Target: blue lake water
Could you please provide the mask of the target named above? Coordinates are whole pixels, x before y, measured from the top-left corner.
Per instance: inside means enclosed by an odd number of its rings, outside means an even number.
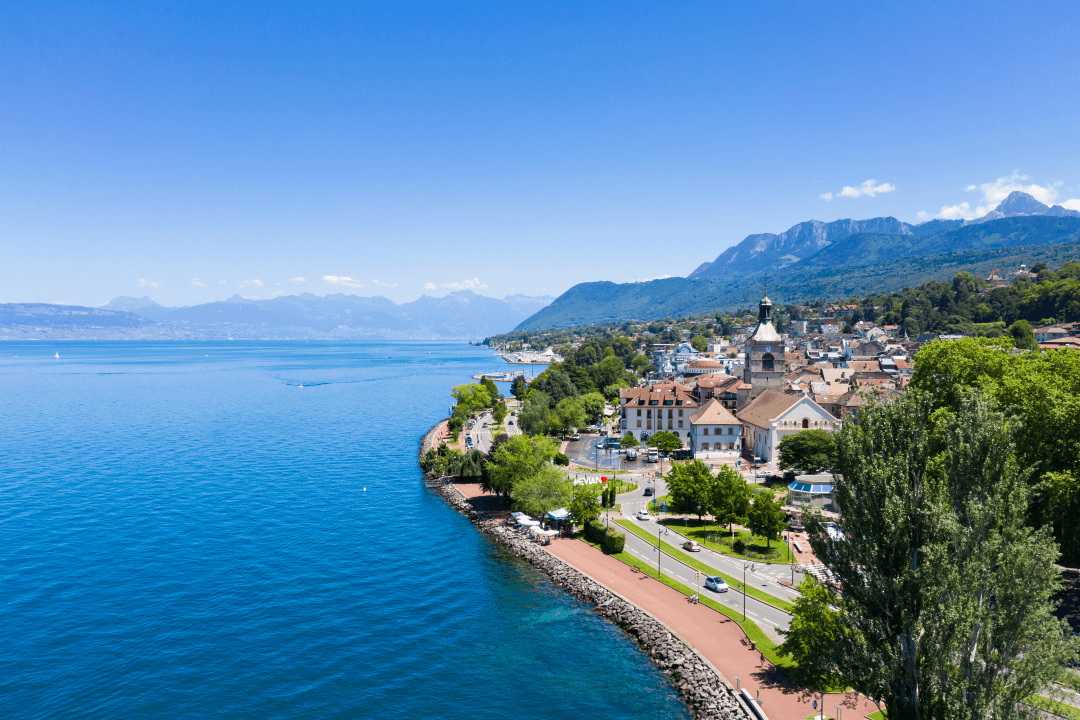
[[[627,638],[529,567],[502,552],[422,484],[416,457],[419,437],[448,410],[449,388],[479,371],[507,368],[485,348],[446,344],[186,343],[4,343],[0,352],[0,716],[14,718],[688,718],[670,685]]]

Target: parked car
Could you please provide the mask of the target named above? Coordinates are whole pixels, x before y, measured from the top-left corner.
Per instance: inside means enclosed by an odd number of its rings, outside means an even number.
[[[580,441],[581,437],[579,433],[574,433],[571,438],[571,439],[575,441]]]
[[[657,463],[659,460],[659,456],[657,448],[649,448],[647,456],[646,461],[650,463]]]
[[[730,589],[725,581],[720,577],[707,577],[705,583],[705,588],[720,593],[726,592]]]
[[[509,420],[507,423],[508,426],[514,425],[514,421],[513,420]]]
[[[635,514],[636,519],[643,521],[649,521],[653,519],[649,512],[645,510],[642,510]]]
[[[699,552],[703,549],[697,541],[689,540],[682,544],[683,549],[692,552]]]
[[[653,490],[651,486],[649,486],[644,489],[644,496],[649,497],[653,495]]]

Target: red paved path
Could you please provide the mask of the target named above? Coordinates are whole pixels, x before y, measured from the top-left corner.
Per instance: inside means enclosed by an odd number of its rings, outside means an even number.
[[[706,606],[689,604],[683,594],[645,575],[633,572],[628,566],[579,540],[559,539],[547,548],[550,552],[650,613],[681,636],[706,658],[735,686],[735,677],[755,694],[759,689],[765,712],[771,720],[802,720],[815,711],[812,705],[813,698],[803,696],[801,692],[782,685],[784,675],[766,660],[763,664],[759,653],[750,649],[749,642],[741,628],[733,621]],[[857,693],[826,695],[824,704],[827,714],[836,715],[833,705],[840,705],[850,718],[861,718],[879,708]]]

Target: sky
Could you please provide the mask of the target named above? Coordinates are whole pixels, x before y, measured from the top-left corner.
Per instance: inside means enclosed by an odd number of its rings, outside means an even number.
[[[382,295],[400,303],[465,288],[488,296],[559,294],[578,282],[683,276],[753,232],[781,232],[799,221],[892,216],[907,221],[983,215],[1015,188],[1080,210],[1080,42],[1080,3],[968,3],[530,2],[64,3],[8,1],[0,5],[0,301],[100,305],[119,295],[148,296],[165,306],[296,293]]]

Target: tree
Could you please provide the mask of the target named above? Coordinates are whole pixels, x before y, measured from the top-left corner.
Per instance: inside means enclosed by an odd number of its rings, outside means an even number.
[[[556,443],[546,437],[519,435],[510,438],[493,453],[491,473],[493,491],[503,494],[511,494],[512,489],[521,482],[538,474],[543,467],[548,466],[558,450]]]
[[[501,400],[494,404],[493,413],[493,417],[495,424],[502,424],[508,413],[507,407],[505,401]]]
[[[631,367],[638,375],[645,375],[652,366],[650,361],[646,355],[635,355],[631,362]]]
[[[784,470],[791,469],[798,473],[811,474],[831,470],[834,463],[834,439],[832,433],[818,429],[808,429],[783,437],[778,445],[779,467]]]
[[[579,391],[567,372],[560,368],[550,368],[534,379],[529,387],[532,392],[541,391],[548,397],[552,408],[560,401],[567,398],[575,398],[579,397]]]
[[[455,386],[452,390],[452,395],[457,401],[457,406],[464,413],[468,415],[476,411],[489,406],[492,402],[492,398],[487,389],[478,383],[471,383],[463,385]]]
[[[1032,350],[1037,349],[1037,345],[1032,327],[1028,321],[1021,319],[1013,323],[1008,329],[1009,332],[1012,337],[1015,347],[1023,349]]]
[[[523,375],[515,377],[511,385],[511,394],[520,401],[523,401],[526,395],[527,389],[527,383]]]
[[[590,521],[599,518],[602,510],[602,504],[593,491],[584,485],[574,488],[570,502],[567,508],[575,525],[583,526]]]
[[[809,690],[814,693],[826,692],[842,685],[842,680],[832,659],[834,646],[845,641],[845,629],[841,613],[832,609],[831,605],[836,605],[840,602],[831,596],[827,588],[819,583],[810,575],[805,575],[797,588],[801,596],[795,601],[788,630],[778,630],[786,639],[777,649],[780,654],[791,656],[796,662],[798,679]]]
[[[1031,494],[1017,460],[1010,422],[980,393],[963,393],[955,412],[933,413],[933,397],[911,389],[902,397],[884,404],[872,403],[861,410],[858,424],[845,424],[837,435],[837,470],[842,480],[834,485],[842,539],[834,540],[820,531],[820,523],[811,520],[811,546],[836,579],[848,640],[829,649],[829,660],[852,686],[888,709],[890,720],[913,718],[1010,718],[1019,715],[1021,702],[1059,677],[1064,664],[1076,660],[1077,643],[1064,621],[1054,618],[1052,596],[1062,584],[1054,563],[1058,554],[1047,528],[1032,530],[1022,524]]]
[[[705,352],[709,343],[706,338],[700,335],[696,335],[690,339],[690,344],[697,352]]]
[[[754,534],[766,538],[767,542],[767,548],[771,548],[771,541],[779,539],[780,533],[785,528],[785,520],[781,504],[771,492],[755,494],[747,518],[749,527]]]
[[[624,449],[637,447],[639,445],[639,441],[635,438],[633,434],[629,432],[621,438],[620,443],[620,447],[624,448]]]
[[[719,524],[727,524],[733,538],[734,536],[733,525],[736,523],[743,524],[747,522],[747,518],[751,505],[752,493],[744,477],[732,468],[725,465],[717,473],[716,482],[708,499],[710,509]]]
[[[548,433],[553,424],[552,413],[550,407],[550,398],[543,392],[533,389],[526,398],[519,414],[519,425],[524,432],[533,435],[542,435]]]
[[[487,391],[492,403],[503,398],[495,383],[496,382],[489,377],[483,376],[480,382],[481,386]]]
[[[617,382],[623,375],[625,368],[623,360],[613,354],[602,359],[591,368],[591,374],[597,387],[606,387]]]
[[[518,511],[537,516],[567,505],[572,499],[572,484],[562,472],[549,465],[544,465],[538,472],[523,479],[514,486],[510,493],[513,507]]]
[[[467,452],[463,457],[457,473],[461,480],[468,482],[476,482],[480,481],[483,475],[484,467],[484,456],[482,452],[476,449]]]
[[[567,398],[560,401],[556,406],[553,419],[553,425],[556,425],[561,432],[569,432],[571,428],[584,426],[585,422],[585,414],[582,403],[579,399]]]
[[[587,422],[597,422],[602,418],[606,401],[603,395],[597,392],[592,392],[586,394],[581,397],[581,402]]]
[[[684,463],[674,463],[667,479],[670,498],[668,505],[670,512],[696,514],[700,522],[704,513],[710,509],[710,499],[714,493],[715,478],[705,464],[699,460],[692,460]]]

